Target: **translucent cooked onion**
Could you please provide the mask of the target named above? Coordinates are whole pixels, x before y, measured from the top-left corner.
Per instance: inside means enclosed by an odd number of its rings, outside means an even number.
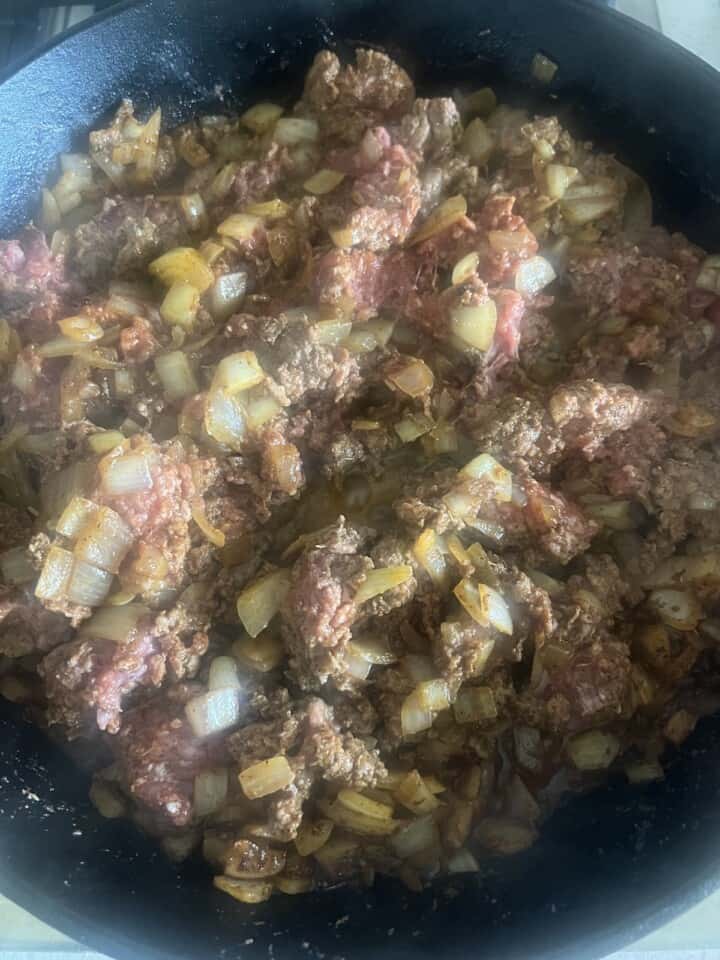
[[[435,425],[432,419],[421,413],[409,413],[394,425],[394,430],[403,443],[410,443],[430,432]]]
[[[533,77],[541,83],[546,85],[551,83],[555,76],[558,70],[558,64],[551,60],[543,54],[538,52],[534,56],[531,65],[531,72]]]
[[[179,247],[171,250],[151,262],[148,268],[150,273],[161,281],[164,285],[169,286],[177,282],[188,282],[202,293],[212,285],[215,279],[212,271],[198,251],[190,247]]]
[[[150,489],[153,484],[148,457],[142,453],[130,453],[115,457],[107,457],[100,461],[101,484],[105,493],[117,496],[139,493]]]
[[[391,835],[397,828],[398,822],[391,818],[382,818],[371,816],[348,809],[338,799],[331,803],[320,801],[318,805],[321,811],[338,826],[349,832],[368,837],[383,837]]]
[[[412,577],[412,566],[402,564],[398,565],[378,568],[367,573],[366,577],[357,590],[354,599],[356,604],[361,604],[387,591],[403,584]]]
[[[709,292],[720,295],[720,255],[713,255],[707,257],[702,264],[696,280],[696,287]]]
[[[610,766],[620,752],[620,742],[615,735],[607,731],[597,730],[591,730],[572,737],[567,744],[567,753],[576,768],[583,771],[603,770]]]
[[[203,231],[207,226],[208,220],[207,213],[204,201],[200,193],[196,192],[188,195],[184,195],[179,198],[179,203],[190,231]]]
[[[495,138],[485,123],[480,117],[476,117],[468,125],[464,131],[460,145],[460,151],[466,154],[472,163],[481,166],[487,162],[496,146]]]
[[[512,855],[527,849],[536,840],[536,832],[532,827],[510,818],[494,817],[487,817],[478,824],[475,833],[475,837],[482,847],[493,853],[501,855]]]
[[[204,424],[207,434],[219,443],[236,451],[241,450],[244,444],[247,428],[245,414],[238,401],[223,390],[213,389],[207,396],[205,406]]]
[[[120,645],[126,642],[129,636],[136,628],[140,620],[150,612],[147,606],[140,604],[129,603],[119,606],[105,606],[96,611],[90,619],[83,622],[79,630],[80,634],[110,641]]]
[[[220,656],[213,659],[210,665],[208,677],[208,686],[209,690],[225,689],[226,688],[239,690],[242,686],[239,675],[237,662],[233,657],[225,656]]]
[[[102,338],[105,332],[102,326],[91,318],[86,316],[71,316],[58,321],[58,325],[62,334],[70,339],[80,343],[88,343]]]
[[[386,641],[382,638],[378,636],[370,636],[366,635],[358,638],[354,638],[348,645],[348,649],[352,650],[353,655],[366,661],[371,665],[375,664],[386,665],[396,662],[398,658],[389,647]]]
[[[237,611],[239,618],[248,634],[252,637],[257,637],[260,632],[265,629],[274,617],[278,613],[290,586],[290,573],[286,570],[277,570],[257,580],[242,591],[237,600]]]
[[[266,424],[282,413],[283,408],[271,394],[261,390],[261,392],[252,392],[243,398],[245,405],[247,425],[251,431],[258,431]]]
[[[120,565],[134,542],[135,538],[132,530],[116,512],[107,507],[101,507],[91,515],[87,523],[82,528],[75,543],[74,553],[77,558],[111,573],[117,573]]]
[[[67,336],[58,336],[41,344],[37,349],[38,354],[42,357],[50,359],[55,358],[73,356],[81,351],[86,345],[82,342]],[[22,358],[18,357],[18,361]]]
[[[338,794],[337,801],[341,806],[350,811],[372,818],[383,820],[391,820],[393,812],[392,805],[380,802],[364,795],[355,790],[347,789],[341,789]]]
[[[199,387],[187,355],[179,349],[154,357],[154,364],[166,398],[171,402],[179,401],[198,392]]]
[[[244,242],[250,240],[253,236],[255,232],[262,224],[262,218],[254,215],[241,213],[231,215],[219,224],[217,228],[218,234],[222,237],[227,237],[233,240]]]
[[[303,186],[306,191],[315,195],[325,195],[335,189],[343,180],[345,175],[338,171],[330,169],[322,169],[309,178],[304,182]]]
[[[227,319],[240,308],[250,287],[249,276],[249,271],[243,270],[219,276],[211,289],[211,310],[216,320],[223,321]]]
[[[451,281],[452,285],[459,285],[467,282],[475,276],[479,263],[479,254],[473,251],[467,254],[458,261],[453,268],[451,276]]]
[[[41,208],[40,219],[43,230],[47,235],[57,230],[61,223],[62,215],[60,208],[54,195],[50,190],[43,188],[41,192]]]
[[[281,638],[269,632],[265,632],[256,637],[246,636],[240,638],[233,644],[232,651],[239,662],[250,669],[265,673],[275,669],[281,664],[284,658],[284,649]]]
[[[265,374],[258,361],[256,354],[250,350],[231,354],[223,358],[218,365],[214,374],[211,389],[224,391],[227,395],[232,396],[259,384],[265,379]]]
[[[438,846],[440,841],[439,829],[432,815],[427,815],[411,821],[408,825],[397,830],[389,841],[396,855],[402,859],[406,859],[424,851]]]
[[[458,724],[481,723],[497,718],[497,706],[492,688],[485,686],[472,687],[464,686],[459,692],[453,704],[453,713]]]
[[[393,792],[394,798],[407,809],[417,816],[421,816],[432,813],[439,806],[439,802],[430,790],[417,770],[413,770],[402,779]]]
[[[660,589],[652,592],[648,600],[648,605],[659,617],[664,623],[673,628],[682,631],[690,631],[695,629],[702,616],[702,608],[696,597],[687,590]]]
[[[236,879],[224,876],[214,876],[213,883],[216,888],[229,895],[240,902],[247,904],[257,904],[269,900],[273,892],[273,883],[268,880],[246,880]]]
[[[255,105],[247,110],[240,118],[241,123],[256,134],[262,134],[271,129],[284,112],[283,107],[272,103],[262,102]]]
[[[570,198],[569,193],[573,188],[569,188],[560,204],[562,213],[566,221],[573,225],[580,226],[585,225],[608,214],[617,210],[618,206],[618,197],[613,195]]]
[[[489,454],[480,454],[464,466],[459,472],[460,476],[476,480],[485,480],[491,484],[494,492],[494,498],[499,502],[510,502],[513,497],[513,475]]]
[[[258,216],[264,219],[271,220],[283,219],[287,217],[291,211],[291,207],[281,199],[276,198],[271,200],[258,202],[250,204],[245,208],[245,212],[254,216]]]
[[[415,692],[417,695],[419,703],[434,712],[438,712],[447,709],[450,705],[449,693],[447,684],[444,680],[437,678],[425,680],[418,684]]]
[[[202,498],[196,498],[191,505],[191,510],[192,518],[208,541],[214,545],[221,548],[225,546],[226,538],[224,532],[212,524],[209,520],[206,513],[204,502]]]
[[[56,527],[57,532],[72,540],[78,537],[82,531],[96,515],[99,508],[94,502],[82,497],[73,497],[70,501],[57,522]]]
[[[209,691],[194,698],[185,705],[185,713],[195,736],[203,738],[230,728],[236,725],[241,720],[241,707],[239,690],[231,688],[223,688]]]
[[[447,867],[448,873],[453,874],[474,873],[479,872],[479,865],[476,859],[470,851],[463,849],[452,855],[447,862]]]
[[[179,326],[185,330],[191,330],[195,323],[200,300],[199,293],[195,286],[184,281],[172,283],[166,294],[160,307],[160,314],[165,322],[174,326]]]
[[[475,306],[458,306],[451,312],[451,331],[463,344],[484,352],[489,349],[493,341],[497,324],[497,309],[493,300],[489,299],[483,303]]]
[[[107,430],[93,434],[88,437],[88,446],[93,453],[97,455],[103,455],[108,453],[120,446],[127,440],[122,432],[115,430]]]
[[[238,778],[243,791],[248,799],[252,800],[259,799],[286,788],[294,781],[294,773],[285,756],[278,755],[272,758],[254,764],[239,773]]]
[[[390,387],[398,390],[412,398],[417,398],[432,390],[434,383],[434,377],[432,371],[421,359],[413,357],[406,357],[394,364],[386,374],[386,382]]]
[[[285,146],[293,146],[298,144],[315,142],[319,135],[319,127],[315,120],[308,118],[291,117],[293,118],[281,118],[276,122],[273,134],[273,140]]]
[[[334,828],[334,822],[328,818],[322,818],[312,821],[304,817],[294,842],[298,853],[303,857],[310,856],[320,849],[327,843]]]
[[[646,783],[663,779],[664,775],[664,771],[662,765],[656,760],[639,761],[626,763],[624,768],[626,776],[629,782],[633,784],[637,784]]]
[[[345,669],[348,675],[354,679],[360,681],[366,680],[369,675],[373,665],[367,660],[357,654],[352,646],[349,645],[345,652],[344,659]]]
[[[316,321],[311,328],[313,336],[317,343],[329,346],[336,346],[343,342],[349,335],[352,329],[352,324],[350,320],[343,317],[325,319]]]
[[[547,193],[550,198],[558,200],[563,198],[567,190],[570,186],[578,177],[579,171],[574,167],[556,163],[549,163],[544,169],[544,176]]]
[[[533,297],[556,279],[555,271],[549,261],[540,256],[535,256],[521,264],[517,269],[514,280],[515,289],[524,296]]]
[[[422,532],[413,545],[413,555],[435,583],[439,585],[444,585],[447,577],[448,567],[446,554],[447,550],[446,544],[430,527]]]
[[[70,601],[79,605],[92,607],[101,605],[108,595],[113,578],[113,574],[75,557],[74,562],[66,590],[66,596]]]
[[[401,710],[401,727],[403,737],[410,737],[431,728],[434,720],[434,713],[420,698],[416,690],[404,700]]]
[[[54,545],[50,549],[43,565],[35,590],[35,596],[42,600],[60,600],[65,596],[73,567],[73,555],[68,551]]]
[[[0,554],[0,573],[5,584],[17,585],[27,583],[35,579],[36,571],[30,561],[29,555],[25,547],[19,546],[10,549]]]
[[[196,817],[204,817],[216,812],[223,806],[227,798],[229,777],[227,768],[203,771],[195,776],[193,790],[193,806]]]
[[[412,244],[417,244],[445,230],[465,217],[467,213],[467,205],[465,197],[461,195],[455,195],[442,202],[428,217],[425,222],[415,234],[411,241]]]

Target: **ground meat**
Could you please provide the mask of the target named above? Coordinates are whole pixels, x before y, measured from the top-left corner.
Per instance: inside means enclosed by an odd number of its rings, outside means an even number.
[[[408,549],[406,542],[396,535],[388,535],[381,538],[371,551],[370,556],[376,568],[401,565],[413,565],[413,554]],[[364,610],[364,614],[372,616],[382,616],[399,607],[403,607],[411,601],[415,594],[418,584],[414,575],[402,584],[370,600]]]
[[[413,255],[406,252],[379,254],[361,250],[332,250],[315,260],[313,285],[319,302],[327,304],[341,304],[348,301],[354,303],[360,316],[366,318],[375,315],[381,306],[407,309],[414,304],[416,311],[418,297],[416,283],[419,266]]]
[[[371,561],[357,552],[362,542],[362,536],[352,528],[347,527],[343,517],[317,544],[306,549],[293,567],[291,587],[282,609],[283,632],[290,659],[290,670],[295,681],[305,690],[317,689],[331,678],[340,685],[352,682],[346,672],[344,655],[358,611],[353,601],[355,591],[372,565]]]
[[[233,188],[237,205],[241,208],[251,203],[260,201],[265,198],[283,175],[288,165],[287,150],[276,143],[272,143],[261,160],[249,160],[240,164],[233,182]]]
[[[568,501],[562,494],[554,492],[532,480],[527,480],[524,484],[524,490],[527,497],[527,503],[523,510],[523,517],[531,536],[537,539],[541,549],[561,562],[566,563],[578,554],[587,550],[593,537],[599,529],[596,522],[584,516],[580,508]]]
[[[692,530],[702,537],[706,537],[707,523],[702,510],[694,514],[690,508],[691,498],[703,497],[712,502],[716,501],[720,487],[720,465],[713,456],[705,453],[692,460],[681,460],[670,457],[654,464],[650,472],[650,484],[649,499],[657,513],[660,528],[671,537],[673,542],[678,543]]]
[[[309,765],[321,773],[323,778],[338,785],[360,790],[374,786],[388,774],[377,752],[368,748],[361,740],[350,733],[341,734],[334,721],[332,709],[320,699],[315,698],[308,703],[307,730],[303,751]]]
[[[120,733],[112,741],[122,780],[131,797],[143,807],[177,827],[189,825],[193,818],[192,799],[194,778],[198,773],[227,762],[224,744],[218,737],[202,739],[195,737],[184,714],[184,704],[200,691],[189,685],[180,685],[156,696],[127,713]]]
[[[384,54],[377,51],[359,49],[356,53],[356,65],[341,66],[338,57],[329,51],[322,51],[316,57],[307,75],[305,83],[304,102],[310,110],[318,116],[323,134],[328,137],[338,137],[348,142],[356,142],[369,127],[400,117],[410,109],[414,95],[413,84],[405,71]]]
[[[141,198],[118,198],[106,198],[99,214],[77,228],[74,234],[71,261],[73,270],[92,288],[97,288],[114,277],[130,277],[142,270],[147,263],[162,252],[189,241],[188,229],[180,207],[175,200],[159,200],[153,197]]]
[[[64,257],[51,255],[44,236],[40,231],[28,226],[17,239],[0,241],[0,312],[11,324],[22,328],[24,336],[37,340],[44,340],[55,333],[54,323],[62,317],[65,306],[72,298],[74,286],[68,279]]]
[[[134,317],[129,325],[123,328],[120,334],[120,350],[124,360],[130,364],[144,364],[160,349],[160,345],[155,336],[152,326],[148,320],[142,317]]]
[[[396,134],[396,140],[409,150],[426,160],[441,161],[451,156],[462,133],[462,127],[459,113],[453,98],[434,98],[432,99],[416,99],[410,112],[402,120]]]
[[[560,459],[565,448],[563,440],[542,403],[534,398],[511,395],[482,401],[466,407],[462,412],[462,419],[478,449],[491,454],[513,470],[541,477],[547,476],[552,468]]]
[[[0,655],[15,658],[43,652],[50,650],[66,641],[71,633],[70,625],[65,618],[44,608],[27,589],[19,587],[2,586],[0,590]]]

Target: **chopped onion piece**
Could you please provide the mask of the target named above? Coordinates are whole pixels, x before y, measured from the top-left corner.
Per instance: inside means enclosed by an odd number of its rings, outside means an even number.
[[[101,339],[105,332],[102,326],[91,318],[86,316],[79,315],[65,318],[59,321],[58,325],[62,334],[74,341],[80,343],[88,343]]]
[[[540,256],[535,256],[521,264],[516,271],[514,282],[515,289],[525,297],[533,297],[557,278],[555,272],[549,261]]]
[[[416,689],[404,700],[401,710],[401,725],[403,737],[410,737],[431,728],[434,720],[434,714],[420,698]]]
[[[111,495],[125,495],[142,492],[152,488],[153,483],[147,456],[142,453],[129,453],[117,457],[109,456],[100,461],[99,467],[102,478],[101,482],[104,492]]]
[[[177,282],[188,282],[201,293],[208,289],[213,283],[215,278],[212,271],[198,251],[190,247],[177,247],[164,254],[150,263],[149,272],[160,280],[164,285],[169,286]]]
[[[245,351],[231,354],[223,358],[217,366],[212,382],[211,390],[221,390],[230,396],[249,389],[264,381],[265,375],[255,353],[251,351]]]
[[[430,432],[435,425],[432,419],[421,413],[409,413],[401,420],[394,425],[394,429],[397,434],[403,443],[410,443]]]
[[[415,691],[418,697],[419,703],[435,713],[446,709],[450,706],[450,699],[447,684],[444,680],[437,678],[421,681]]]
[[[208,677],[208,689],[213,690],[229,688],[230,689],[241,689],[242,685],[239,677],[237,663],[233,657],[225,656],[220,656],[213,659],[210,665]]]
[[[120,446],[125,442],[126,438],[120,431],[114,430],[106,430],[90,435],[87,442],[90,449],[95,455],[102,455],[106,454]]]
[[[217,229],[219,235],[235,240],[243,242],[251,239],[256,230],[262,225],[262,217],[240,213],[233,214],[220,223]]]
[[[79,634],[107,640],[120,645],[124,644],[141,619],[149,613],[149,608],[141,604],[128,603],[121,606],[105,606],[96,611],[90,619],[83,622],[79,630]]]
[[[629,782],[633,784],[645,783],[659,780],[664,778],[664,771],[662,765],[656,760],[647,760],[643,761],[629,762],[625,764],[625,773]]]
[[[185,714],[196,737],[206,737],[230,728],[236,725],[241,720],[241,710],[240,697],[238,689],[224,688],[209,691],[194,698],[185,705]]]
[[[348,644],[344,657],[345,669],[349,676],[356,680],[361,681],[366,680],[370,673],[373,665],[367,660],[357,654],[352,646]]]
[[[108,595],[113,578],[113,574],[90,564],[76,557],[74,561],[69,581],[66,590],[67,598],[72,602],[84,606],[99,606]]]
[[[241,115],[240,120],[244,125],[256,134],[263,134],[272,128],[284,112],[283,107],[272,103],[261,102],[248,109],[245,113]]]
[[[481,604],[487,611],[488,618],[491,625],[500,632],[507,635],[513,635],[513,624],[509,609],[501,594],[488,585],[480,583],[477,588]]]
[[[245,904],[256,904],[266,901],[271,897],[273,890],[273,883],[268,880],[246,880],[236,879],[224,876],[214,876],[213,883],[216,888]]]
[[[412,566],[402,564],[398,565],[378,568],[368,572],[365,579],[358,588],[355,595],[355,603],[359,605],[387,591],[403,584],[412,577]]]
[[[332,346],[336,346],[343,342],[348,336],[352,329],[352,324],[350,320],[341,316],[337,318],[325,319],[318,320],[314,323],[311,329],[316,342],[323,345]]]
[[[211,291],[211,307],[213,315],[217,320],[223,321],[227,319],[240,308],[248,291],[249,283],[249,274],[245,269],[228,274],[224,274],[218,277]]]
[[[248,395],[244,398],[248,428],[253,431],[258,431],[266,424],[282,413],[283,408],[271,394],[263,392]]]
[[[181,400],[198,392],[198,384],[188,358],[184,352],[178,350],[159,355],[154,358],[154,364],[166,398],[171,402]]]
[[[322,169],[316,173],[304,182],[303,186],[306,191],[316,195],[324,195],[335,189],[343,180],[345,175],[338,171],[330,169]]]
[[[431,848],[438,847],[440,840],[439,829],[432,815],[427,815],[412,821],[406,826],[396,831],[390,840],[390,844],[397,855],[402,859],[406,859]]]
[[[256,637],[246,636],[240,638],[233,644],[232,651],[235,657],[246,667],[265,673],[277,668],[281,663],[284,657],[284,648],[280,637],[269,633],[263,633]]]
[[[442,539],[430,528],[426,528],[417,539],[413,546],[413,555],[435,583],[441,586],[445,584],[448,571],[446,557],[446,547]]]
[[[253,203],[249,205],[245,208],[245,212],[251,215],[265,219],[273,220],[286,218],[291,211],[290,205],[278,198],[272,200]]]
[[[238,777],[241,786],[247,798],[251,800],[259,799],[286,788],[294,781],[294,773],[285,756],[278,755],[272,758],[254,764],[242,771]]]
[[[648,600],[648,604],[664,623],[673,628],[682,631],[689,631],[694,630],[702,617],[702,608],[696,597],[689,591],[669,589],[660,589],[652,592]]]
[[[41,194],[41,210],[40,219],[43,231],[48,235],[57,229],[60,225],[62,214],[60,208],[54,195],[50,190],[43,188]]]
[[[553,199],[562,199],[570,185],[576,180],[579,175],[578,169],[574,167],[556,163],[549,163],[543,170],[548,196]]]
[[[204,501],[200,498],[196,498],[191,505],[191,511],[192,517],[195,522],[208,541],[214,545],[221,548],[225,546],[226,538],[224,532],[210,523],[206,513]]]
[[[494,301],[490,299],[476,306],[458,306],[451,313],[451,332],[466,345],[484,352],[489,349],[493,341],[497,324],[497,309]]]
[[[616,736],[609,732],[600,730],[592,730],[574,736],[567,742],[567,751],[571,761],[577,769],[584,771],[604,770],[610,766],[620,752],[620,742]]]
[[[0,570],[3,580],[6,584],[19,585],[34,580],[37,574],[35,569],[30,561],[27,549],[21,545],[3,552],[0,556]]]
[[[480,166],[486,164],[496,146],[494,135],[488,128],[483,119],[476,117],[466,126],[460,145],[460,151],[467,155],[473,164]]]
[[[245,413],[237,400],[222,390],[212,390],[207,396],[205,406],[204,425],[206,433],[219,443],[233,450],[238,451],[242,449],[246,436],[246,426]]]
[[[618,197],[614,195],[582,198],[568,198],[569,189],[560,205],[564,218],[572,225],[582,226],[602,217],[616,210],[618,206]]]
[[[720,585],[720,550],[709,550],[701,553],[672,557],[661,563],[645,580],[643,585],[649,588],[661,586],[678,587],[687,584]]]
[[[179,326],[185,330],[191,330],[194,326],[199,305],[199,292],[193,284],[183,281],[179,281],[172,284],[169,288],[160,307],[161,316],[166,323]]]
[[[117,513],[108,507],[99,507],[89,518],[78,537],[74,550],[77,558],[111,573],[117,573],[120,565],[135,540],[134,532]]]
[[[311,855],[323,847],[328,840],[334,828],[333,820],[322,818],[312,821],[304,817],[294,842],[298,853],[303,857]]]
[[[475,837],[482,847],[494,853],[502,855],[513,855],[526,849],[534,843],[536,836],[536,832],[532,827],[509,818],[493,817],[487,817],[478,824],[475,833]]]
[[[35,589],[35,596],[42,600],[59,600],[65,597],[73,566],[73,557],[70,552],[53,544],[48,553]]]
[[[278,612],[290,587],[290,573],[286,570],[277,570],[257,580],[241,592],[237,600],[237,613],[247,633],[252,637],[257,637],[260,632],[264,630]]]
[[[196,775],[194,782],[193,795],[193,805],[195,816],[204,817],[216,812],[223,806],[227,798],[228,790],[228,771],[224,768],[205,771]]]
[[[459,285],[467,282],[475,276],[479,263],[479,254],[473,251],[467,254],[456,263],[452,271],[451,278],[452,285]]]
[[[391,818],[381,818],[364,814],[347,808],[338,800],[329,803],[320,801],[318,805],[321,811],[337,825],[350,832],[361,836],[378,837],[388,836],[397,830],[398,822]]]
[[[491,483],[494,491],[494,498],[499,502],[509,502],[513,499],[512,474],[489,454],[480,454],[468,463],[459,471],[459,475],[476,480],[486,480]]]
[[[319,127],[315,120],[307,118],[292,117],[279,119],[275,125],[273,139],[285,146],[293,146],[300,143],[317,141],[319,134]]]
[[[208,221],[207,212],[203,198],[199,192],[193,193],[179,197],[179,203],[185,217],[188,227],[192,231],[201,231],[206,229]]]
[[[364,636],[360,638],[354,639],[348,644],[348,649],[351,649],[354,655],[372,664],[386,665],[396,662],[398,658],[381,637]]]
[[[393,364],[386,374],[385,381],[390,388],[396,389],[413,398],[419,397],[432,390],[434,383],[434,377],[432,371],[421,359],[413,357],[405,357]]]
[[[411,241],[412,244],[417,244],[445,230],[465,217],[467,213],[467,205],[464,195],[455,195],[445,200],[431,213],[422,226],[415,234]]]
[[[95,516],[99,508],[94,502],[78,496],[72,498],[60,517],[56,525],[56,531],[69,539],[73,540],[78,537],[83,530]]]
[[[459,692],[453,704],[453,710],[456,721],[460,724],[475,723],[482,723],[496,718],[498,714],[496,701],[492,688],[487,686],[470,687],[464,686]]]
[[[86,345],[82,342],[67,336],[58,336],[41,344],[37,349],[38,354],[42,357],[50,359],[55,358],[73,356],[82,350]],[[18,356],[18,362],[22,359]]]
[[[393,807],[385,803],[377,801],[367,797],[355,790],[347,789],[341,789],[338,794],[337,800],[340,805],[350,811],[356,813],[372,818],[383,820],[391,820],[393,812]]]
[[[413,770],[402,779],[393,792],[394,798],[401,804],[417,816],[421,816],[432,813],[439,806],[439,802],[429,788],[417,770]]]
[[[713,255],[707,257],[702,264],[696,280],[696,287],[709,292],[720,295],[720,255]]]
[[[534,78],[543,84],[550,84],[554,78],[558,69],[558,64],[539,52],[534,55],[531,65],[531,71]]]
[[[447,869],[449,874],[475,873],[480,871],[479,865],[476,859],[470,851],[464,849],[457,852],[447,860]]]

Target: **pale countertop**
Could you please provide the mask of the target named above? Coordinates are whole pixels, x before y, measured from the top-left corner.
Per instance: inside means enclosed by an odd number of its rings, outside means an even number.
[[[720,890],[695,908],[614,956],[612,960],[720,960]],[[720,68],[720,0],[617,0],[617,8],[658,29]],[[0,960],[103,960],[36,919],[0,896]]]

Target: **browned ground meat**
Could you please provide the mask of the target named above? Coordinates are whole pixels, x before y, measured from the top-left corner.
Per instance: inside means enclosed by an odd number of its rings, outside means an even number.
[[[632,779],[661,777],[664,747],[681,743],[699,717],[716,709],[720,591],[720,311],[716,261],[685,239],[643,222],[630,197],[644,185],[623,166],[570,135],[556,118],[498,105],[488,91],[418,99],[408,73],[382,52],[359,49],[352,65],[323,50],[309,69],[302,98],[289,110],[268,102],[163,130],[158,111],[139,119],[128,102],[70,163],[81,181],[68,199],[66,177],[44,194],[44,222],[0,243],[0,576],[0,694],[32,704],[35,715],[91,749],[109,747],[115,762],[96,776],[92,799],[109,816],[123,810],[177,857],[200,846],[226,889],[243,902],[388,872],[416,891],[440,872],[497,854],[487,835],[507,821],[529,843],[561,792],[595,786],[604,768]],[[434,839],[425,849],[404,855],[418,822]]]

